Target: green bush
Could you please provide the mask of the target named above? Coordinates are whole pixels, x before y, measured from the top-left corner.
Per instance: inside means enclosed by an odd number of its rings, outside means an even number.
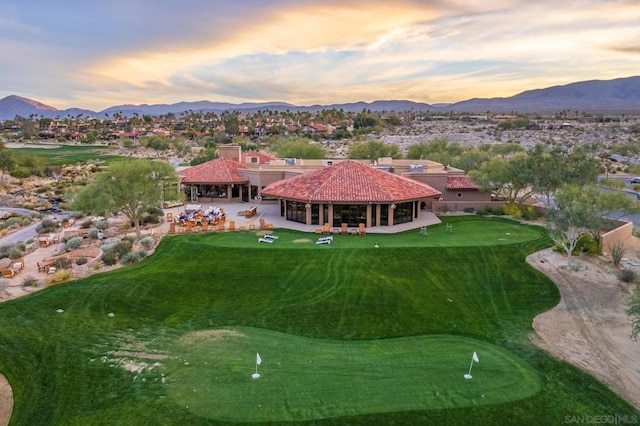
[[[112,251],[107,251],[109,252],[104,252],[101,257],[102,262],[106,265],[110,266],[116,264],[117,260],[116,254]]]
[[[519,206],[518,206],[514,204],[507,204],[503,209],[503,214],[511,216],[517,219],[523,218],[522,217],[522,212]]]
[[[121,257],[131,252],[132,246],[132,242],[128,240],[125,239],[116,244],[113,249],[114,253],[119,257]]]
[[[97,228],[93,228],[89,230],[87,234],[87,237],[91,239],[97,239],[97,235],[99,231]]]
[[[464,209],[464,212],[467,213],[474,213],[476,211],[474,207],[468,207]]]
[[[102,221],[98,221],[95,225],[95,229],[96,228],[99,230],[104,230],[108,228],[108,224],[106,220],[100,220]]]
[[[83,265],[87,263],[88,263],[88,259],[85,257],[81,257],[76,259],[76,265]]]
[[[626,182],[621,180],[618,180],[607,179],[600,181],[600,184],[607,187],[619,189],[627,187],[626,186]]]
[[[147,254],[143,251],[140,251],[136,252],[131,252],[126,254],[121,257],[120,263],[125,264],[123,265],[135,263],[143,259],[146,255]]]
[[[36,231],[38,234],[51,233],[55,232],[58,226],[58,222],[51,219],[43,219],[36,227]]]
[[[581,253],[591,255],[599,255],[602,251],[598,241],[590,234],[585,234],[578,242],[575,251]]]
[[[535,220],[539,217],[539,213],[536,211],[534,207],[530,206],[529,206],[523,210],[522,211],[522,218],[525,220]]]
[[[93,224],[93,220],[89,219],[84,221],[80,224],[80,228],[83,229],[89,229]]]

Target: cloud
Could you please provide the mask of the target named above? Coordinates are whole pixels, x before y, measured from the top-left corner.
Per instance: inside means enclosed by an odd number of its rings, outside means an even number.
[[[399,98],[430,102],[449,102],[475,97],[510,96],[523,90],[596,78],[603,79],[637,74],[640,4],[631,0],[575,0],[569,3],[553,1],[495,0],[472,2],[459,0],[382,2],[358,0],[326,1],[300,0],[248,0],[241,2],[186,0],[179,2],[141,0],[75,3],[72,8],[39,0],[24,2],[9,0],[6,14],[0,17],[0,54],[7,58],[20,57],[22,61],[8,61],[0,75],[0,85],[40,99],[47,97],[58,103],[72,101],[102,107],[115,103],[172,102],[183,100],[269,101],[274,99],[304,104]]]

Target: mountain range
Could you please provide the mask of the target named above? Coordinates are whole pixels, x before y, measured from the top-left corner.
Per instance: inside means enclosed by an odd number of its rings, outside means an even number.
[[[301,111],[314,113],[326,109],[341,109],[347,112],[359,112],[365,109],[373,111],[409,111],[439,113],[508,113],[512,112],[529,113],[557,113],[565,110],[595,113],[640,113],[640,76],[607,80],[591,80],[546,88],[525,91],[510,97],[486,98],[475,98],[451,104],[429,104],[403,100],[379,100],[372,102],[363,102],[323,105],[300,106],[284,102],[246,103],[237,104],[222,102],[201,101],[170,104],[117,105],[98,112],[85,109],[75,108],[60,110],[33,100],[14,95],[0,99],[0,120],[13,119],[17,116],[26,117],[36,117],[59,118],[81,116],[103,118],[117,114],[122,116],[145,115],[160,115],[170,113],[178,114],[189,111],[196,112],[210,112],[237,111],[245,113],[254,113],[258,111],[296,112]]]

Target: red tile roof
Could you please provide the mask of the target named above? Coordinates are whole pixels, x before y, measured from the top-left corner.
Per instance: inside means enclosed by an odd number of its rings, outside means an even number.
[[[467,176],[452,176],[447,177],[446,190],[477,190],[480,188]]]
[[[203,183],[210,184],[220,184],[247,183],[249,179],[237,173],[237,169],[245,167],[241,163],[223,158],[219,158],[194,166],[190,167],[179,172],[179,175],[183,177],[182,182],[189,184]]]
[[[442,194],[428,185],[353,161],[345,161],[335,165],[270,184],[261,191],[263,195],[302,201],[321,202],[373,202],[386,203],[406,201],[437,196]]]
[[[259,164],[263,164],[267,163],[276,159],[276,157],[257,151],[249,151],[247,152],[242,154],[242,161],[244,162],[246,158],[253,157],[257,157],[259,162]]]

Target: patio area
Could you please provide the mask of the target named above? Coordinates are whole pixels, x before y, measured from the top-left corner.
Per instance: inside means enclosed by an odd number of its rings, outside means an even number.
[[[201,203],[202,209],[207,210],[213,208],[219,208],[223,209],[226,216],[225,221],[225,231],[229,231],[230,221],[234,222],[235,231],[241,230],[260,229],[261,218],[266,224],[272,224],[274,228],[281,228],[297,230],[304,232],[315,233],[317,229],[322,229],[324,224],[314,225],[307,225],[287,220],[280,215],[279,204],[266,204],[243,202],[218,202],[216,203]],[[393,227],[381,226],[366,228],[366,233],[396,233],[419,228],[436,224],[441,222],[435,214],[431,212],[422,212],[419,219],[411,222],[395,225]],[[168,212],[174,217],[178,217],[180,213],[185,211],[185,205],[164,209],[166,219]],[[254,206],[256,209],[251,218],[239,213],[251,210]],[[166,229],[162,228],[166,234],[170,231],[168,225],[165,221]]]

